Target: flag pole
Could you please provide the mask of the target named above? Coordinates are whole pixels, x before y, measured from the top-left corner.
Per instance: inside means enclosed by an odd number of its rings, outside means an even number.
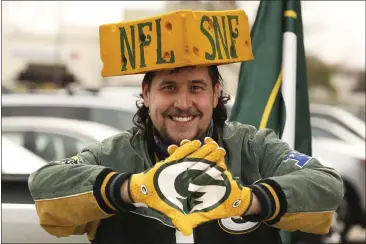
[[[296,82],[297,60],[297,37],[295,33],[290,31],[286,31],[283,35],[283,55],[282,66],[283,78],[281,88],[282,96],[283,96],[286,114],[286,119],[281,139],[287,143],[288,143],[291,148],[295,148],[295,130],[296,108]],[[293,18],[297,18],[296,12],[292,10],[286,10],[284,14],[286,18],[287,17]]]

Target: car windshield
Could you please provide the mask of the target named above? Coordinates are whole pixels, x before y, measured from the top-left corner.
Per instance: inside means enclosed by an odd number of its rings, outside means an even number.
[[[134,114],[130,112],[126,111],[117,110],[99,109],[91,109],[90,112],[89,117],[90,115],[90,120],[98,123],[105,124],[123,131],[124,130],[131,128],[133,125],[132,119]]]

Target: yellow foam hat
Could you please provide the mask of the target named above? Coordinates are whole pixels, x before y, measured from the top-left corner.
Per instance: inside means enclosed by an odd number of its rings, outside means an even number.
[[[186,66],[218,65],[246,61],[254,59],[252,51],[248,18],[243,10],[213,11],[199,11],[183,10],[157,16],[131,21],[101,25],[99,29],[100,43],[100,53],[103,64],[102,75],[104,77],[143,73],[150,71],[169,69]]]

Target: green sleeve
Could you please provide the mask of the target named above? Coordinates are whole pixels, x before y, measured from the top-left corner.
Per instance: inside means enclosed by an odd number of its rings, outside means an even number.
[[[317,159],[303,154],[294,150],[286,143],[280,140],[272,130],[266,129],[252,131],[251,137],[249,141],[251,147],[254,153],[262,179],[255,185],[262,185],[266,192],[270,194],[273,200],[273,215],[267,219],[266,223],[275,227],[291,231],[301,230],[299,231],[321,234],[328,233],[333,215],[343,197],[343,183],[339,174],[332,168],[323,166]]]
[[[30,175],[28,182],[30,192],[35,202],[41,226],[50,234],[60,237],[68,236],[74,234],[84,234],[86,230],[92,230],[87,233],[90,240],[94,238],[96,227],[101,219],[107,218],[113,215],[118,211],[129,211],[133,209],[133,205],[130,205],[123,202],[120,196],[120,188],[124,180],[131,175],[127,172],[116,172],[112,169],[102,165],[102,160],[114,145],[115,139],[106,139],[105,141],[92,144],[73,157],[54,162],[51,162]]]

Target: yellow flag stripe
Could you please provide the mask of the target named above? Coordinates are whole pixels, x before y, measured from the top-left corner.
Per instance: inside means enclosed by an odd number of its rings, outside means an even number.
[[[296,19],[297,17],[297,13],[295,11],[291,10],[287,10],[284,12],[284,16],[286,17],[290,17]]]
[[[278,77],[270,95],[268,100],[264,111],[262,116],[259,128],[261,129],[266,128],[268,120],[276,98],[280,88],[282,81],[282,69]]]

